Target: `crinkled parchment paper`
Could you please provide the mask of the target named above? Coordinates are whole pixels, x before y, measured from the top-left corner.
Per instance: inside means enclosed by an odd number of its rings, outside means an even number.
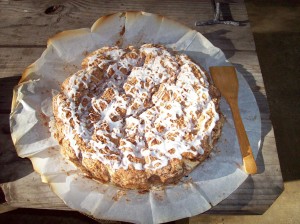
[[[133,190],[122,190],[116,187],[96,182],[81,175],[74,165],[64,160],[60,154],[58,144],[51,134],[49,123],[53,116],[51,106],[53,94],[60,89],[60,84],[71,74],[80,69],[80,63],[87,54],[103,46],[112,45],[126,46],[131,45],[139,46],[145,43],[159,43],[177,51],[184,52],[207,70],[211,65],[230,65],[221,50],[215,47],[199,33],[171,20],[157,15],[141,12],[126,12],[103,17],[96,21],[91,29],[86,28],[62,32],[49,39],[46,49],[39,59],[25,70],[20,83],[14,90],[14,96],[10,120],[12,137],[19,156],[30,158],[36,171],[40,174],[43,182],[49,183],[53,191],[70,207],[99,219],[121,220],[138,223],[157,223],[170,221],[199,214],[209,209],[227,197],[243,183],[247,176],[242,169],[242,160],[231,114],[227,104],[222,98],[221,109],[226,118],[221,137],[210,157],[177,185],[171,185],[162,190],[153,190],[143,193]],[[259,110],[252,92],[242,75],[238,73],[239,85],[239,105],[242,117],[255,158],[258,152],[261,133],[261,123]]]

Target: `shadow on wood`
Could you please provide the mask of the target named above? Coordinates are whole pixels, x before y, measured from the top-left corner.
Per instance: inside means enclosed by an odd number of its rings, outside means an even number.
[[[33,168],[31,163],[29,159],[23,159],[19,157],[16,152],[11,138],[9,122],[9,116],[11,105],[13,90],[14,86],[18,84],[20,76],[16,76],[14,77],[0,78],[0,90],[1,88],[0,97],[0,157],[0,183],[4,183],[13,181],[23,177],[33,172]]]
[[[0,114],[9,114],[11,110],[11,105],[13,93],[13,89],[18,83],[21,77],[22,76],[12,76],[14,77],[10,77],[0,78]]]

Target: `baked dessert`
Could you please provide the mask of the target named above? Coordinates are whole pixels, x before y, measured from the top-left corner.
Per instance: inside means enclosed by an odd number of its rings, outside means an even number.
[[[70,160],[88,176],[104,183],[112,183],[123,188],[132,189],[149,189],[154,186],[175,183],[190,172],[208,156],[221,133],[222,121],[219,106],[220,95],[218,91],[211,83],[209,76],[204,70],[185,55],[172,53],[162,45],[146,44],[138,48],[131,46],[121,50],[118,46],[110,47],[104,47],[88,55],[82,62],[82,69],[69,77],[61,84],[61,92],[53,98],[53,108],[56,130],[55,136],[59,142],[62,154]]]

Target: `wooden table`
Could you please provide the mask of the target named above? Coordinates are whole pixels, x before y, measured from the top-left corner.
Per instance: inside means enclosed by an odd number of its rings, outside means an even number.
[[[63,3],[56,1],[29,1],[0,1],[0,8],[0,135],[0,182],[5,198],[0,206],[0,213],[13,208],[38,208],[62,210],[70,210],[51,190],[47,184],[42,183],[38,174],[34,172],[30,160],[17,158],[10,136],[9,117],[13,86],[17,84],[23,70],[40,57],[41,53],[45,50],[47,39],[60,31],[85,27],[90,27],[100,16],[126,10],[144,11],[163,15],[180,22],[198,31],[208,38],[214,45],[222,49],[226,56],[246,78],[256,98],[261,113],[262,131],[262,145],[257,160],[259,174],[250,177],[233,193],[226,199],[205,213],[230,214],[261,214],[265,212],[283,190],[283,184],[272,125],[263,80],[245,7],[243,0],[237,0],[229,4],[222,4],[223,17],[240,21],[241,26],[219,25],[195,27],[195,21],[204,21],[214,18],[211,0],[190,1],[178,0],[167,0],[163,1],[151,0],[146,1],[136,0],[127,1],[123,0],[103,1],[86,1],[74,0]]]

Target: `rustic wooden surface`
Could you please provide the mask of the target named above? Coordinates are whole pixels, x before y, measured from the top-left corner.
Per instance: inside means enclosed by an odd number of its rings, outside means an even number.
[[[262,145],[257,160],[259,174],[250,177],[233,193],[226,199],[205,213],[230,214],[261,214],[265,212],[283,190],[283,184],[275,142],[274,134],[271,122],[263,80],[244,3],[242,0],[232,2],[224,13],[224,17],[232,16],[234,20],[241,22],[241,26],[218,25],[201,27],[194,27],[196,20],[205,21],[213,18],[213,9],[210,0],[191,1],[177,0],[168,0],[162,1],[152,0],[144,1],[138,0],[124,1],[120,0],[106,1],[86,1],[74,0],[65,2],[46,0],[48,1],[11,1],[0,1],[0,133],[0,186],[5,196],[0,208],[0,213],[16,207],[68,210],[69,209],[51,190],[47,184],[42,183],[38,174],[34,172],[30,160],[18,158],[15,152],[10,136],[10,131],[8,123],[13,86],[17,83],[23,70],[40,57],[41,53],[45,50],[47,39],[60,31],[85,27],[89,27],[101,16],[121,11],[145,11],[163,15],[180,22],[200,32],[205,36],[216,46],[222,49],[228,58],[245,77],[254,93],[260,110],[262,121]]]

